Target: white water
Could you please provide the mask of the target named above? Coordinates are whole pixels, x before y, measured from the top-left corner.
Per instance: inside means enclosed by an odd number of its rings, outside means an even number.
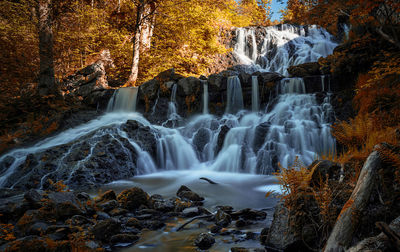
[[[262,44],[257,45],[256,40],[256,28],[238,28],[236,31],[237,42],[234,48],[234,53],[242,64],[258,66],[259,70],[273,72],[278,72],[288,77],[287,67],[309,62],[316,62],[321,57],[325,57],[332,53],[337,44],[333,40],[333,36],[323,29],[316,26],[296,26],[284,24],[277,26],[271,26],[263,28],[266,34],[263,38]]]
[[[125,88],[121,88],[115,91],[111,99],[108,104],[107,109],[108,112],[115,111],[136,111],[136,103],[137,99],[138,89],[137,87],[127,87]]]
[[[252,76],[252,111],[254,112],[258,112],[259,110],[259,92],[258,81],[258,77],[256,76]]]
[[[201,81],[203,84],[203,111],[202,109],[203,114],[208,114],[209,112],[208,107],[209,99],[208,86],[208,82],[205,80],[201,80]]]
[[[232,114],[236,113],[244,108],[243,101],[243,97],[241,85],[240,80],[237,76],[229,76],[227,82],[227,98],[226,113],[230,113]]]

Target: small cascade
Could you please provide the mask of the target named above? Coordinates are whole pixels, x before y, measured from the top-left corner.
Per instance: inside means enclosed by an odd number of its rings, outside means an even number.
[[[171,92],[170,102],[168,104],[168,119],[171,120],[176,120],[180,118],[179,114],[177,113],[176,102],[176,98],[177,86],[175,83],[172,87]]]
[[[208,114],[209,112],[208,108],[209,100],[208,86],[208,82],[205,80],[201,80],[201,83],[203,83],[203,111],[202,109],[203,114]]]
[[[258,112],[259,110],[259,94],[258,77],[256,76],[252,76],[252,111],[254,112]]]
[[[238,28],[236,31],[237,42],[234,48],[234,52],[241,64],[253,65],[257,65],[260,70],[272,72],[278,72],[288,77],[287,67],[309,62],[315,62],[321,57],[325,57],[332,53],[334,48],[338,45],[334,41],[334,37],[325,30],[314,25],[310,26],[297,26],[286,24],[275,26],[271,26],[263,28]],[[264,36],[263,42],[258,44],[256,38],[256,33],[260,33],[260,36]]]
[[[282,94],[294,94],[292,93],[302,94],[306,93],[305,84],[303,78],[285,78],[280,81],[280,82],[277,89],[277,95]]]
[[[136,87],[123,87],[125,88],[120,88],[114,92],[114,93],[107,106],[107,110],[108,112],[115,111],[129,111],[133,112],[136,111],[137,96],[138,92],[138,88]]]
[[[321,75],[321,91],[324,92],[325,90],[325,75]]]
[[[243,98],[241,85],[240,80],[238,76],[229,76],[227,82],[227,98],[226,113],[234,114],[243,109],[244,105],[243,104]]]

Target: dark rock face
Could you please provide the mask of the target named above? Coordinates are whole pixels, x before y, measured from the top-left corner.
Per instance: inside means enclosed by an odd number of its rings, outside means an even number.
[[[109,88],[105,68],[112,63],[109,58],[105,58],[98,61],[93,64],[86,67],[78,71],[74,74],[68,77],[61,83],[61,87],[66,96],[69,96],[77,98],[79,97],[85,104],[95,108],[99,105],[103,109],[105,108],[114,91],[114,90]]]
[[[105,127],[96,132],[83,137],[65,145],[56,146],[50,149],[27,156],[25,162],[15,169],[15,173],[8,178],[5,186],[9,187],[13,186],[24,190],[32,188],[37,188],[41,186],[46,189],[50,187],[49,178],[53,181],[62,181],[72,189],[80,189],[93,187],[119,179],[129,178],[137,174],[136,165],[137,152],[128,140],[117,133],[118,129],[111,127]],[[129,121],[120,128],[126,132],[129,138],[133,140],[138,144],[154,158],[156,157],[157,147],[156,135],[147,127],[135,121]]]
[[[271,123],[267,122],[266,122],[257,126],[255,130],[255,136],[253,145],[253,149],[255,153],[257,153],[264,143],[265,138],[267,135],[268,134]]]
[[[206,144],[210,142],[211,137],[211,133],[209,129],[204,128],[200,128],[195,135],[193,139],[193,144],[196,148],[198,152],[202,152]]]
[[[219,134],[218,135],[217,144],[215,152],[215,155],[219,155],[218,154],[221,150],[223,146],[226,135],[229,132],[230,128],[228,126],[224,125],[223,125],[220,130]]]
[[[312,183],[318,186],[320,182],[321,181],[325,181],[327,177],[331,180],[335,180],[338,181],[340,177],[341,173],[341,168],[340,164],[327,160],[316,160],[308,167],[315,167],[312,175],[311,182]]]
[[[194,242],[194,243],[198,248],[202,250],[206,250],[212,247],[212,246],[215,242],[214,236],[213,238],[210,234],[205,233],[201,233],[196,239]]]
[[[301,77],[317,75],[321,75],[320,66],[318,62],[309,62],[311,63],[306,63],[294,66],[289,67],[288,70],[289,73],[291,77]]]

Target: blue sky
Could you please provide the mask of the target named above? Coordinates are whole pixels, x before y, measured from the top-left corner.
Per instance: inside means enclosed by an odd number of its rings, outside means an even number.
[[[272,3],[271,8],[273,13],[272,17],[272,21],[276,20],[280,20],[281,16],[280,12],[279,12],[280,10],[285,8],[286,6],[286,1],[287,0],[281,1],[285,3],[281,4],[283,3],[278,3],[277,0],[272,0]]]

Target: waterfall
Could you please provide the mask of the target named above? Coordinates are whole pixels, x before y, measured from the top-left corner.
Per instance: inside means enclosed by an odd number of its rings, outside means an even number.
[[[256,76],[252,76],[252,111],[255,112],[259,111],[259,92],[258,81],[258,77]]]
[[[203,84],[203,114],[207,114],[209,113],[208,108],[209,93],[208,92],[208,82],[205,80],[201,80],[201,81]]]
[[[124,88],[120,88],[114,92],[114,93],[107,106],[107,110],[108,112],[115,111],[132,111],[132,112],[136,111],[137,96],[138,92],[138,88],[136,87],[126,87]]]
[[[243,109],[244,105],[243,104],[243,98],[241,85],[240,80],[237,76],[229,76],[227,82],[227,98],[226,113],[230,113],[233,114]]]
[[[271,26],[263,28],[238,28],[236,31],[236,38],[237,42],[234,48],[234,53],[241,64],[256,65],[260,70],[272,72],[278,72],[288,77],[287,67],[308,62],[315,62],[321,57],[325,57],[332,53],[334,48],[338,45],[334,41],[334,37],[325,30],[314,25],[310,26],[297,26],[286,24],[275,26]],[[255,33],[257,32],[264,37],[262,44],[257,44]]]
[[[114,160],[118,165],[118,172],[123,173],[127,170],[134,171],[135,175],[147,174],[162,170],[206,170],[241,173],[270,174],[278,169],[279,162],[284,167],[291,165],[296,156],[307,166],[321,154],[335,153],[335,141],[330,132],[330,124],[334,119],[334,111],[330,102],[330,76],[321,76],[321,90],[327,94],[320,104],[315,95],[306,93],[306,88],[303,78],[283,78],[276,86],[275,94],[270,90],[270,104],[260,109],[258,77],[252,75],[252,111],[244,111],[242,88],[238,75],[227,78],[227,90],[226,113],[219,117],[208,114],[209,97],[207,81],[201,81],[203,88],[203,114],[182,120],[177,112],[177,84],[172,85],[170,100],[168,104],[168,120],[160,125],[152,124],[135,111],[138,88],[119,88],[112,96],[107,107],[107,113],[89,122],[47,138],[31,146],[12,150],[0,157],[0,187],[12,187],[20,181],[38,171],[43,163],[48,166],[40,171],[46,174],[39,179],[38,187],[42,186],[46,179],[55,173],[61,173],[67,183],[76,171],[95,169],[96,161],[104,157],[104,153],[117,153]],[[319,57],[328,55],[336,45],[326,31],[315,26],[303,26],[281,25],[264,28],[241,28],[236,30],[237,40],[234,53],[242,62],[253,66],[262,71],[276,71],[287,75],[287,67],[306,62],[317,61]],[[30,157],[41,157],[44,152],[54,158],[50,161],[41,158],[30,171],[25,165],[31,165]],[[158,89],[157,98],[151,111],[154,114],[158,100],[163,98]],[[258,33],[261,29],[264,39],[260,41]],[[28,169],[22,178],[18,177],[24,169]],[[130,122],[131,127],[127,132],[126,127]],[[113,144],[109,150],[107,146],[111,141]],[[82,159],[77,158],[78,153],[83,155]],[[179,128],[174,126],[179,120]],[[85,151],[81,151],[82,146],[86,146]],[[152,141],[145,142],[149,137]]]

